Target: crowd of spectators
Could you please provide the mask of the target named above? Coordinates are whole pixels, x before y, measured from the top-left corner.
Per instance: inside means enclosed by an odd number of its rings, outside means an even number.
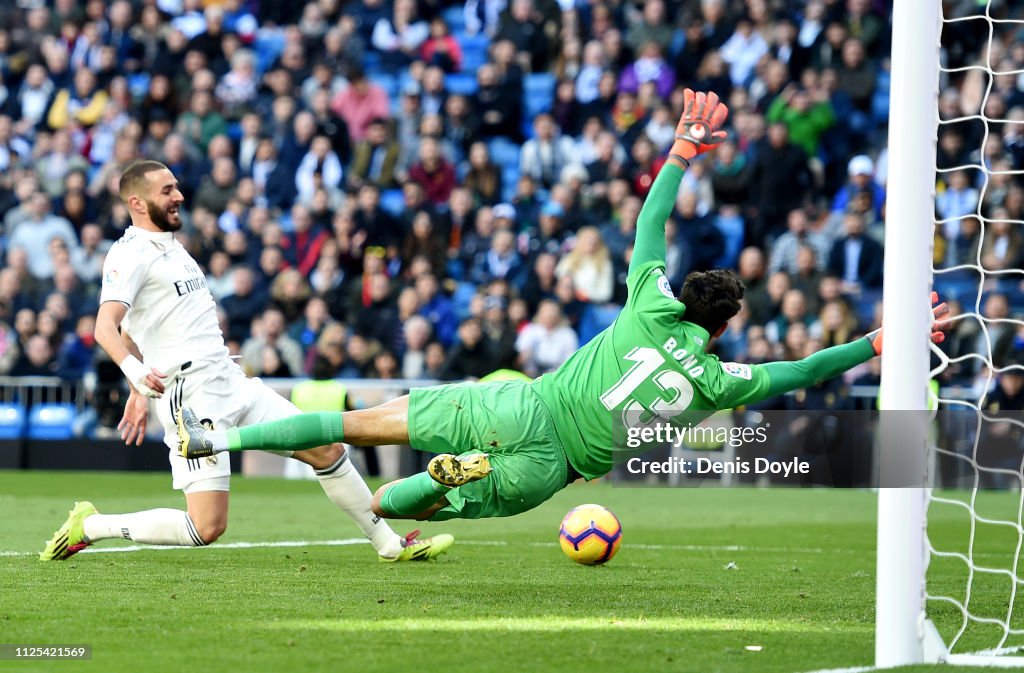
[[[877,326],[882,278],[891,3],[868,0],[469,0],[321,0],[286,2],[243,0],[20,0],[0,6],[0,224],[0,374],[81,377],[97,360],[92,332],[105,249],[131,224],[116,192],[120,169],[136,158],[160,159],[174,171],[186,197],[182,240],[207,273],[229,346],[250,374],[304,377],[319,358],[341,377],[457,379],[513,367],[533,376],[553,369],[612,320],[624,300],[626,271],[641,205],[673,139],[683,87],[715,91],[730,105],[730,140],[686,173],[668,229],[668,273],[677,291],[689,270],[734,267],[748,287],[743,309],[715,347],[722,358],[750,362],[801,357]],[[1024,168],[1024,76],[969,71],[943,76],[940,105],[943,120],[970,117],[939,129],[935,263],[942,267],[981,262],[987,271],[1020,267],[1024,253],[1024,186],[1017,172]],[[947,68],[989,63],[1002,72],[1024,71],[1024,40],[1012,24],[999,24],[989,49],[987,21],[947,25],[943,56]],[[983,305],[986,318],[1009,317],[1019,304],[1020,291],[1000,286]],[[944,347],[954,356],[984,337],[977,321],[962,321]],[[1016,330],[996,322],[987,333],[1008,358],[1024,345]],[[985,8],[965,0],[944,3],[948,17],[980,14]],[[949,374],[968,378],[978,372],[967,362]],[[996,1],[996,15],[1021,14]]]

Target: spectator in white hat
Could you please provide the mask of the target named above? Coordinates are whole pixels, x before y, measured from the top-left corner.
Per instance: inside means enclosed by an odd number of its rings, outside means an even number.
[[[833,212],[845,212],[853,195],[864,190],[872,191],[872,205],[876,217],[881,219],[883,206],[886,198],[885,188],[875,182],[874,178],[875,166],[873,161],[868,155],[856,155],[848,162],[848,181],[837,193],[833,201],[832,208]]]

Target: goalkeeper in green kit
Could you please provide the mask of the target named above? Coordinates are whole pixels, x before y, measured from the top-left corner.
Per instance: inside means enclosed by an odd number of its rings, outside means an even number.
[[[304,414],[262,424],[219,431],[207,430],[187,408],[178,415],[180,454],[191,459],[226,450],[299,450],[343,441],[355,445],[409,444],[415,449],[442,454],[430,460],[427,471],[382,486],[373,497],[373,509],[381,517],[437,520],[510,516],[535,508],[577,478],[593,479],[608,474],[623,447],[624,425],[654,420],[692,425],[717,410],[734,408],[831,378],[881,353],[881,330],[853,342],[820,351],[800,361],[749,365],[723,362],[705,351],[739,309],[745,287],[730,270],[690,273],[676,298],[665,274],[665,223],[673,210],[681,179],[691,159],[708,151],[727,137],[722,128],[729,112],[716,95],[685,91],[685,107],[668,161],[657,176],[640,214],[628,278],[628,300],[615,321],[556,370],[531,382],[465,383],[415,389],[408,395],[368,410]],[[937,318],[945,314],[945,304],[933,309]],[[932,332],[933,341],[942,341],[942,332]]]

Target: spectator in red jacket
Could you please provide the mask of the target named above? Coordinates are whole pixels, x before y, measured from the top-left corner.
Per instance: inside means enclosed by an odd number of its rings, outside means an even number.
[[[429,202],[437,207],[447,201],[456,183],[456,174],[453,166],[442,156],[438,141],[430,136],[422,139],[419,150],[419,161],[409,169],[409,179],[422,186]]]
[[[316,226],[309,211],[304,205],[295,204],[291,210],[293,232],[289,239],[291,244],[286,251],[286,255],[297,267],[303,276],[308,276],[316,266],[323,244],[329,237],[328,233],[320,227]]]
[[[441,67],[447,73],[461,72],[462,67],[462,54],[460,45],[450,34],[448,25],[442,17],[438,16],[433,19],[430,24],[430,37],[421,45],[421,58],[424,63]]]

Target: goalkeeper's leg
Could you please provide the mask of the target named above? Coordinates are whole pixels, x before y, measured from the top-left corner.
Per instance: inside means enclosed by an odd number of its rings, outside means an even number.
[[[182,409],[177,420],[180,456],[191,459],[205,457],[219,452],[258,449],[270,451],[300,451],[342,442],[357,446],[373,446],[387,444],[409,444],[408,415],[408,395],[370,409],[347,412],[323,412],[298,414],[277,420],[224,430],[209,430],[200,423],[196,415],[188,408]]]
[[[450,489],[439,484],[429,477],[428,472],[420,472],[410,477],[393,481],[382,486],[375,492],[372,502],[373,512],[378,516],[390,519],[405,519],[428,520],[438,511],[449,505],[446,494]]]
[[[426,470],[408,478],[392,482],[378,489],[373,499],[373,511],[379,516],[386,518],[411,518],[423,521],[450,504],[446,494],[453,489],[485,478],[492,470],[488,455],[474,452],[462,455],[442,454],[431,459]]]

